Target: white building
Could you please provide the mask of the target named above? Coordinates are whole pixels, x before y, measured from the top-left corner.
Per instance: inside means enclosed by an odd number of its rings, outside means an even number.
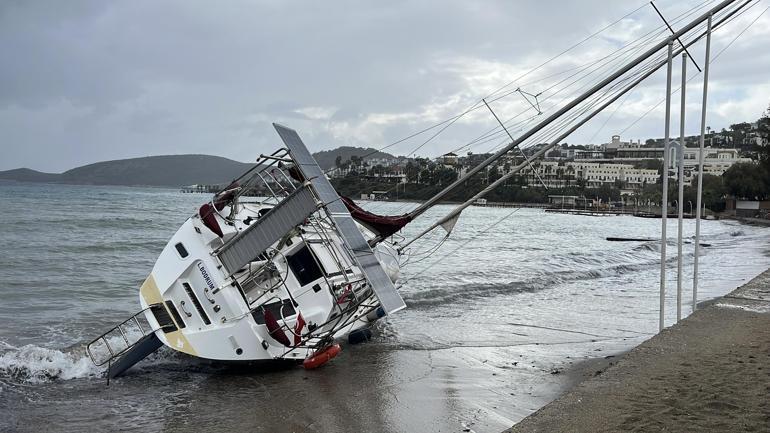
[[[657,170],[653,169],[634,168],[632,164],[622,164],[578,161],[562,163],[555,161],[540,161],[532,165],[536,168],[537,177],[528,169],[527,182],[533,186],[539,186],[543,183],[550,188],[558,188],[573,185],[579,179],[584,179],[588,187],[598,187],[604,185],[615,185],[617,181],[621,182],[624,188],[631,189],[641,188],[646,184],[656,183],[659,175]]]
[[[733,164],[740,163],[751,162],[751,159],[740,157],[738,149],[725,149],[706,147],[704,149],[704,165],[703,163],[704,174],[720,176],[724,174]],[[685,183],[690,184],[693,177],[697,175],[697,167],[699,163],[700,152],[700,148],[685,148],[684,155]]]

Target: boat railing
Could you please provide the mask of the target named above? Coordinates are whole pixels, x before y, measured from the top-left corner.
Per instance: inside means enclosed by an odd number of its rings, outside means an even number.
[[[254,166],[238,178],[233,181],[233,183],[238,183],[240,188],[235,198],[247,195],[266,195],[267,201],[276,203],[282,200],[298,188],[301,182],[293,179],[286,171],[289,166],[295,162],[289,157],[288,149],[280,149],[269,155],[260,155]],[[217,194],[221,194],[228,188],[225,188]]]
[[[102,366],[125,353],[142,340],[146,336],[151,334],[163,328],[152,329],[149,323],[146,321],[145,312],[153,307],[151,306],[136,313],[127,319],[111,328],[90,342],[86,346],[86,351],[89,357],[96,366]],[[106,357],[102,358],[96,352],[97,347],[105,347],[107,351]],[[118,341],[119,347],[114,347],[110,342],[110,337],[119,337]],[[142,334],[136,339],[131,338],[131,333],[138,330]],[[140,318],[144,319],[145,326],[140,322]]]

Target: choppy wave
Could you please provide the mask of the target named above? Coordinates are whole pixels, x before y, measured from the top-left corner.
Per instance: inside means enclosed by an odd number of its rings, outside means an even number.
[[[19,382],[34,383],[41,383],[56,380],[66,380],[99,376],[103,370],[94,365],[88,357],[82,350],[70,352],[46,348],[30,344],[17,348],[7,345],[3,345],[9,349],[0,355],[0,376]]]
[[[655,258],[634,263],[623,263],[607,266],[584,269],[549,272],[521,281],[513,281],[506,283],[495,283],[461,284],[433,289],[416,289],[418,291],[402,293],[409,307],[418,309],[425,308],[446,304],[456,304],[476,299],[502,295],[510,295],[519,293],[543,291],[555,286],[572,281],[597,279],[625,274],[644,270],[659,264],[659,259]],[[676,262],[677,258],[675,256],[667,258],[667,263]],[[693,257],[690,252],[682,257]],[[597,260],[596,257],[589,260]]]

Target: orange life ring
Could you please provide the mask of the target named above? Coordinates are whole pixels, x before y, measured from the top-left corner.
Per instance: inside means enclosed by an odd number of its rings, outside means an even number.
[[[341,352],[341,348],[339,344],[334,344],[317,352],[312,356],[308,358],[303,361],[303,367],[306,369],[314,369],[320,367],[328,362],[335,357]]]

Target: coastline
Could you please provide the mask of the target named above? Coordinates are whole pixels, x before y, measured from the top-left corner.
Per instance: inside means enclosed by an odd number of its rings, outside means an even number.
[[[707,304],[693,314],[651,338],[624,355],[596,376],[578,383],[574,388],[518,423],[505,432],[557,432],[643,430],[688,431],[761,431],[770,427],[770,366],[770,269],[732,292]],[[575,381],[586,374],[578,370],[570,373]]]

